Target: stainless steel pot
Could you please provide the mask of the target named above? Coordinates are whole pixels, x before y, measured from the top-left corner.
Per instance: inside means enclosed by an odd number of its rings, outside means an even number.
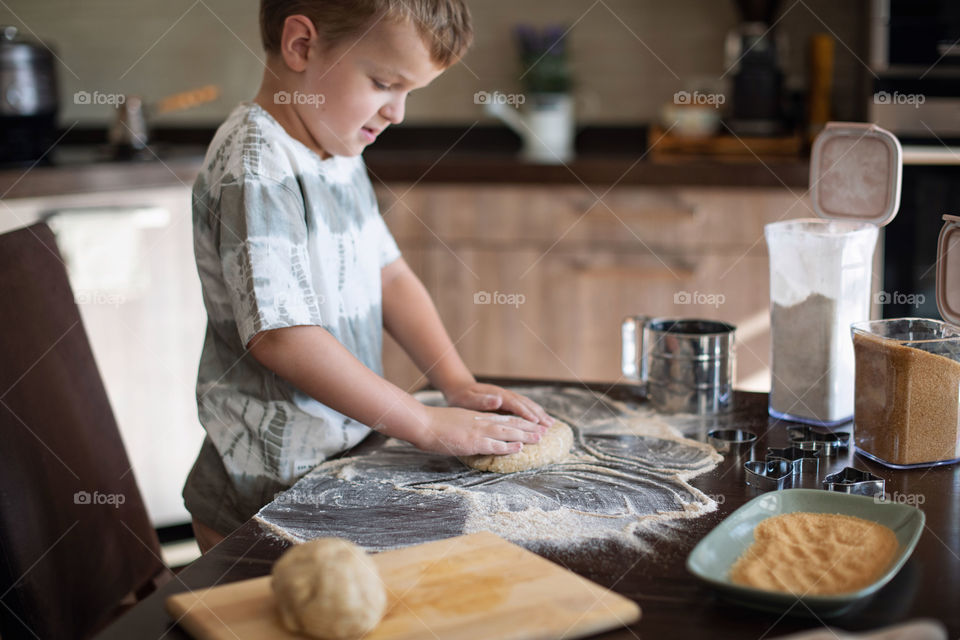
[[[41,42],[23,37],[15,26],[0,26],[0,162],[30,162],[41,158],[56,140],[58,101],[55,59],[52,50]]]

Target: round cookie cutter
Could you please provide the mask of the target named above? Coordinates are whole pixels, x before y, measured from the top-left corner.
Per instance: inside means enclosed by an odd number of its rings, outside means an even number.
[[[749,430],[737,429],[716,429],[708,432],[707,437],[708,442],[721,453],[728,453],[732,451],[748,448],[752,449],[757,440],[756,434]]]

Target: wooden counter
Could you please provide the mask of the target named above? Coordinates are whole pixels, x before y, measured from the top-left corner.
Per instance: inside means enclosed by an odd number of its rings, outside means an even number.
[[[794,188],[801,191],[807,187],[808,167],[806,159],[762,161],[752,157],[736,161],[696,159],[666,163],[651,163],[640,155],[618,153],[583,155],[565,165],[543,165],[524,163],[513,153],[486,152],[466,153],[435,151],[379,151],[372,149],[364,155],[374,185],[386,182],[542,184],[595,185],[655,185]],[[166,151],[160,150],[157,158],[131,162],[100,162],[92,151],[89,161],[84,159],[82,151],[71,152],[61,164],[6,168],[0,169],[0,199],[32,197],[122,190],[192,184],[203,161],[203,148],[187,147]]]
[[[638,602],[644,611],[641,620],[631,627],[599,636],[606,639],[665,638],[774,638],[794,631],[823,627],[823,621],[758,612],[725,602],[685,570],[686,557],[698,541],[728,515],[754,496],[744,484],[742,464],[729,455],[716,469],[690,482],[720,502],[717,512],[691,520],[648,555],[625,557],[623,549],[612,543],[565,553],[561,561],[574,571]],[[960,610],[953,603],[960,584],[960,465],[895,472],[849,452],[831,459],[819,477],[851,464],[887,479],[886,492],[920,499],[928,521],[913,555],[895,578],[875,595],[850,613],[826,621],[833,626],[850,630],[871,629],[919,617],[935,618],[947,626],[951,638],[960,634]],[[272,563],[284,550],[285,544],[267,536],[251,520],[205,556],[179,574],[176,579],[132,609],[99,636],[103,640],[135,638],[181,640],[189,637],[164,613],[163,598],[174,593],[269,574]],[[734,411],[720,418],[703,420],[702,428],[731,427],[750,429],[759,435],[756,451],[763,451],[766,446],[783,446],[787,443],[786,424],[767,418],[767,394],[737,392]],[[611,396],[623,398],[633,392],[621,385],[610,390]]]

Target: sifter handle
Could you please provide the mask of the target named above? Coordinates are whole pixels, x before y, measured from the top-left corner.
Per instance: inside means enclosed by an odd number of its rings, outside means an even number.
[[[650,319],[646,316],[629,316],[623,319],[621,326],[621,370],[624,377],[634,381],[643,382],[639,368],[640,358],[644,350],[643,339],[643,328]]]

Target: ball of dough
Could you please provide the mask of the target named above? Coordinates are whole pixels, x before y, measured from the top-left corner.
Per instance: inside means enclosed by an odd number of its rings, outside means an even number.
[[[477,470],[505,473],[533,469],[565,460],[568,455],[573,443],[573,434],[571,428],[566,423],[556,420],[536,444],[524,444],[522,450],[516,453],[501,455],[481,455],[467,456],[460,459],[467,465]]]
[[[347,640],[361,637],[377,625],[385,612],[387,601],[386,593],[375,564],[362,548],[346,540],[335,538],[320,538],[294,547],[285,553],[275,564],[272,573],[271,585],[283,624],[288,630],[324,640]]]

